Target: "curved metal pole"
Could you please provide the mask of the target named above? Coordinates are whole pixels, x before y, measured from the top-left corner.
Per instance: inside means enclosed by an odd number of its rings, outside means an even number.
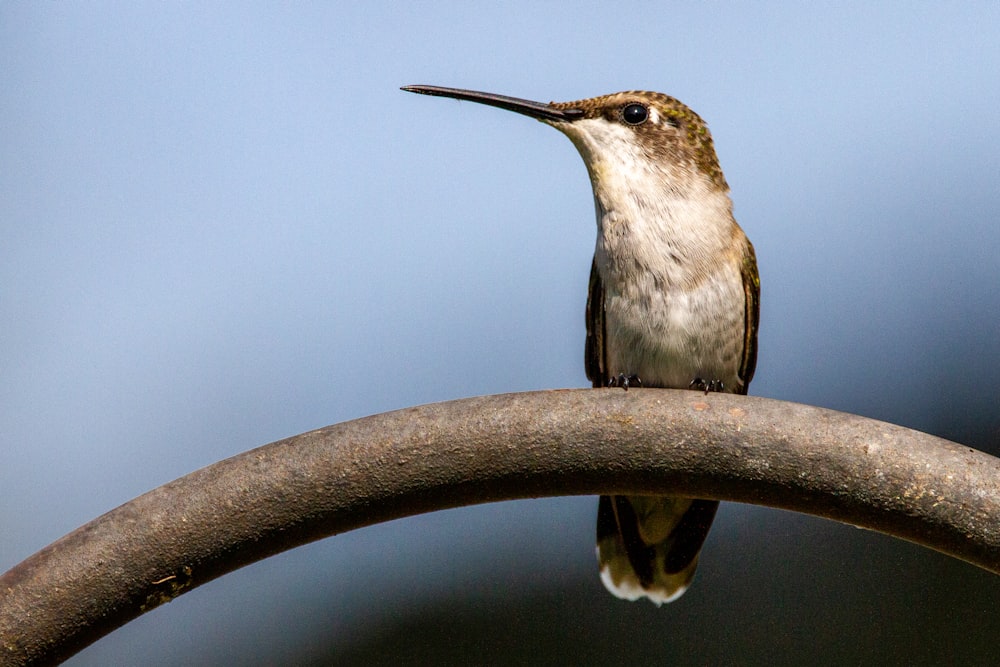
[[[189,474],[114,509],[35,554],[0,577],[0,665],[49,663],[64,659],[146,611],[231,570],[303,543],[390,519],[457,506],[526,497],[608,493],[668,493],[760,504],[813,514],[883,532],[925,545],[1000,574],[1000,460],[967,447],[883,422],[809,406],[753,397],[662,389],[612,390],[586,389],[487,396],[405,409],[334,425],[260,447]]]

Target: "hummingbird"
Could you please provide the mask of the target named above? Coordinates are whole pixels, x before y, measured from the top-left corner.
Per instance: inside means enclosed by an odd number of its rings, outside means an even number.
[[[596,247],[591,267],[586,312],[585,370],[594,387],[661,387],[746,394],[756,366],[760,284],[753,246],[734,218],[729,187],[721,170],[707,125],[696,113],[675,98],[657,92],[627,91],[571,102],[539,102],[472,90],[416,85],[401,90],[481,103],[532,117],[564,133],[573,143],[584,160],[593,190],[597,223]],[[658,605],[678,599],[691,584],[705,540],[718,507],[718,501],[668,496],[616,496],[600,496],[597,521],[597,553],[601,579],[611,593],[626,600],[648,599]]]

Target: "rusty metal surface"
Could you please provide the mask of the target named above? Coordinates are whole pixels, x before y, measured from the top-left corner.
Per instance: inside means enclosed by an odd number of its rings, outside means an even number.
[[[92,521],[22,562],[0,577],[0,665],[45,664],[62,660],[140,614],[222,574],[302,543],[386,520],[460,505],[527,497],[608,493],[670,493],[766,505],[827,517],[911,540],[1000,574],[1000,459],[952,442],[882,422],[809,406],[753,397],[671,390],[591,390],[587,389],[488,396],[415,407],[338,424],[263,446],[197,471],[147,493]]]

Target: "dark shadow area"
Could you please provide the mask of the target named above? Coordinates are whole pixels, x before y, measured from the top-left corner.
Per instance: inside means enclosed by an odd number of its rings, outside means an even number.
[[[395,619],[355,629],[349,641],[325,644],[320,636],[302,637],[301,654],[281,658],[285,664],[391,665],[544,664],[601,665],[668,664],[677,665],[738,664],[988,664],[994,655],[1000,622],[994,611],[1000,584],[993,575],[942,555],[891,538],[813,518],[769,510],[736,507],[737,520],[723,520],[709,546],[696,584],[682,600],[660,608],[614,600],[603,590],[595,576],[561,581],[550,588],[511,586],[505,595],[497,582],[484,581],[485,594],[476,592],[400,609]]]

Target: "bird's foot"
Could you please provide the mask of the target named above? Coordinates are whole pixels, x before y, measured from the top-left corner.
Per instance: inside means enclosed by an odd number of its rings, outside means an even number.
[[[710,392],[722,392],[724,389],[724,383],[718,379],[706,380],[696,376],[689,385],[689,389],[704,390],[706,395]]]
[[[619,374],[619,375],[611,377],[608,383],[608,387],[622,387],[626,392],[630,386],[642,387],[642,382],[638,376],[634,374],[627,375],[625,374]]]

